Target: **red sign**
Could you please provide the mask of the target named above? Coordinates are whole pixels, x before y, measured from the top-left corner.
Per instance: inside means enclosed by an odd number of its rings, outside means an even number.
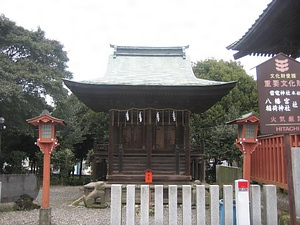
[[[256,67],[257,71],[257,78],[259,101],[260,125],[260,130],[262,134],[267,134],[300,133],[300,63],[292,58],[291,58],[281,53]]]
[[[238,181],[238,190],[240,191],[244,191],[242,192],[247,191],[248,191],[249,185],[248,181]]]
[[[152,183],[152,171],[151,170],[147,170],[145,173],[145,182],[148,183]]]
[[[248,188],[248,182],[246,181],[238,181],[238,188]]]

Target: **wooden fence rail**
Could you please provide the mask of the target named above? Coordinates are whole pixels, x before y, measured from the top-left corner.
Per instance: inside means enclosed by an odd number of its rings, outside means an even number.
[[[126,185],[126,206],[122,207],[122,185],[115,184],[111,186],[111,225],[118,225],[125,224],[129,225],[136,224],[146,225],[151,224],[156,224],[160,225],[165,224],[194,224],[203,225],[205,224],[218,225],[222,222],[227,225],[234,223],[233,187],[230,185],[223,185],[223,199],[224,204],[220,205],[219,192],[221,188],[217,185],[210,185],[207,192],[204,185],[184,185],[180,186],[174,185],[167,186],[168,193],[166,193],[168,202],[164,204],[164,190],[163,185],[155,185],[150,190],[149,185]],[[265,185],[263,187],[264,217],[263,224],[268,225],[278,224],[277,213],[277,205],[276,186],[272,185]],[[251,224],[262,225],[261,200],[261,190],[259,185],[250,185],[250,214]],[[135,201],[137,195],[140,195],[140,204],[137,208]],[[179,204],[178,198],[182,199],[182,204]]]
[[[285,149],[284,148],[284,140],[283,135],[270,135],[266,136],[262,136],[258,138],[260,144],[255,151],[251,154],[251,180],[256,182],[263,183],[273,184],[280,188],[287,190],[286,168],[284,154]],[[292,134],[294,135],[290,135],[290,143],[291,147],[300,147],[300,135]]]

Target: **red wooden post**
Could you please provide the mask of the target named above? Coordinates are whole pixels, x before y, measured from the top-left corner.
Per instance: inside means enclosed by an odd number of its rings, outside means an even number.
[[[235,145],[237,145],[242,153],[243,153],[243,179],[250,181],[251,173],[251,155],[252,153],[258,145],[260,143],[252,143],[236,142]]]
[[[50,189],[50,147],[49,145],[44,147],[44,151],[43,174],[43,184],[42,189],[43,187],[42,196],[42,208],[47,208],[49,207]]]
[[[250,153],[252,149],[248,149],[248,145],[247,148],[244,154],[243,161],[243,179],[250,181],[251,169],[251,157]]]

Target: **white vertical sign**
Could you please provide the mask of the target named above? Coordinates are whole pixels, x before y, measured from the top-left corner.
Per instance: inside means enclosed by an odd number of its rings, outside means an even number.
[[[236,207],[236,217],[237,225],[250,225],[250,217],[249,198],[249,184],[248,180],[247,180],[240,179],[235,181],[235,187]]]

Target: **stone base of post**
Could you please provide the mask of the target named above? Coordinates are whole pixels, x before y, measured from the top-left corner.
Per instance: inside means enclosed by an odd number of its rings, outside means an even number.
[[[51,225],[51,208],[41,208],[39,212],[39,225]]]

